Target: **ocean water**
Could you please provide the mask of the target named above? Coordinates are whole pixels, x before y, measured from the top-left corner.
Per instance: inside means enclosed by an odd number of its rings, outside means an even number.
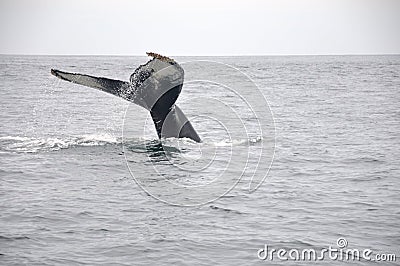
[[[260,260],[258,252],[266,246],[275,249],[309,249],[338,248],[337,240],[343,237],[351,249],[371,249],[373,254],[400,254],[400,163],[400,56],[298,56],[254,57],[176,57],[185,69],[187,78],[177,103],[191,120],[203,141],[200,145],[188,140],[166,140],[160,145],[146,111],[123,100],[99,91],[59,80],[50,74],[50,68],[126,80],[137,66],[146,62],[147,57],[2,56],[0,60],[0,265],[13,265],[260,265],[273,264],[298,265],[297,261],[274,259]],[[348,264],[343,260],[326,258],[327,265]],[[352,263],[366,265],[372,263],[363,258]],[[398,265],[400,258],[395,262],[379,262],[385,265]]]

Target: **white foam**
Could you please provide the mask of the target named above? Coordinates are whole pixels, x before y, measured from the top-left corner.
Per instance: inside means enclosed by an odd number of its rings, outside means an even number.
[[[102,133],[98,134],[87,134],[79,136],[41,137],[11,136],[0,136],[0,151],[11,152],[33,153],[43,151],[54,151],[79,146],[97,146],[111,144],[121,144],[130,140],[120,138],[106,133]],[[250,145],[261,142],[262,138],[260,137],[249,139],[226,139],[217,141],[209,139],[210,140],[205,140],[201,143],[198,143],[190,139],[185,138],[179,139],[173,138],[163,139],[163,145],[168,146],[187,149],[190,150],[199,148],[198,145],[204,146],[226,147],[233,146]],[[135,138],[131,140],[131,142],[143,142],[154,141],[154,139]]]
[[[2,151],[21,152],[30,153],[34,152],[45,151],[53,151],[67,148],[77,146],[95,146],[120,143],[120,139],[110,134],[87,134],[89,135],[76,136],[54,137],[38,137],[12,136],[4,136],[0,137],[0,144]]]

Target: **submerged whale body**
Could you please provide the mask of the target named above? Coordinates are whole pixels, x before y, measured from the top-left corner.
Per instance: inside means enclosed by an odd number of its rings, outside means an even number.
[[[179,107],[175,103],[182,89],[184,77],[184,72],[182,67],[172,59],[153,53],[147,53],[152,59],[145,64],[138,67],[130,77],[130,82],[121,81],[112,79],[81,74],[64,72],[59,70],[51,69],[51,74],[61,79],[71,82],[100,90],[117,96],[134,103],[144,108],[150,112],[153,121],[159,138],[166,138],[170,137],[183,138],[189,138],[197,142],[202,141],[188,119]]]

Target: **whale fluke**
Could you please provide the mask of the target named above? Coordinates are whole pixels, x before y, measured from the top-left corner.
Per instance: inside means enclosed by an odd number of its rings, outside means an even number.
[[[183,112],[175,103],[182,89],[184,77],[184,71],[180,65],[172,59],[155,53],[146,53],[153,58],[145,64],[138,67],[130,77],[130,82],[121,81],[102,77],[98,77],[82,74],[65,72],[51,68],[51,74],[61,79],[81,85],[97,89],[117,96],[134,103],[150,111],[159,139],[171,137],[181,138],[186,137],[200,143],[200,138],[188,119]]]

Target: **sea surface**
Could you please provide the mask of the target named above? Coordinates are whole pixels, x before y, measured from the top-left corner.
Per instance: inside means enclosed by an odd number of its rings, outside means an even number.
[[[203,141],[200,145],[188,140],[167,139],[159,142],[147,111],[124,100],[97,90],[62,81],[49,74],[52,68],[127,81],[137,66],[147,61],[147,57],[75,56],[0,56],[0,265],[295,265],[308,263],[269,257],[262,261],[263,249],[313,249],[319,251],[330,246],[372,251],[371,258],[378,254],[400,254],[400,56],[309,56],[175,57],[185,70],[187,78],[177,103],[190,119]],[[395,262],[371,262],[364,258],[350,262],[357,265],[400,265],[398,256]],[[327,265],[347,265],[346,259],[332,259],[326,255],[323,263]]]

